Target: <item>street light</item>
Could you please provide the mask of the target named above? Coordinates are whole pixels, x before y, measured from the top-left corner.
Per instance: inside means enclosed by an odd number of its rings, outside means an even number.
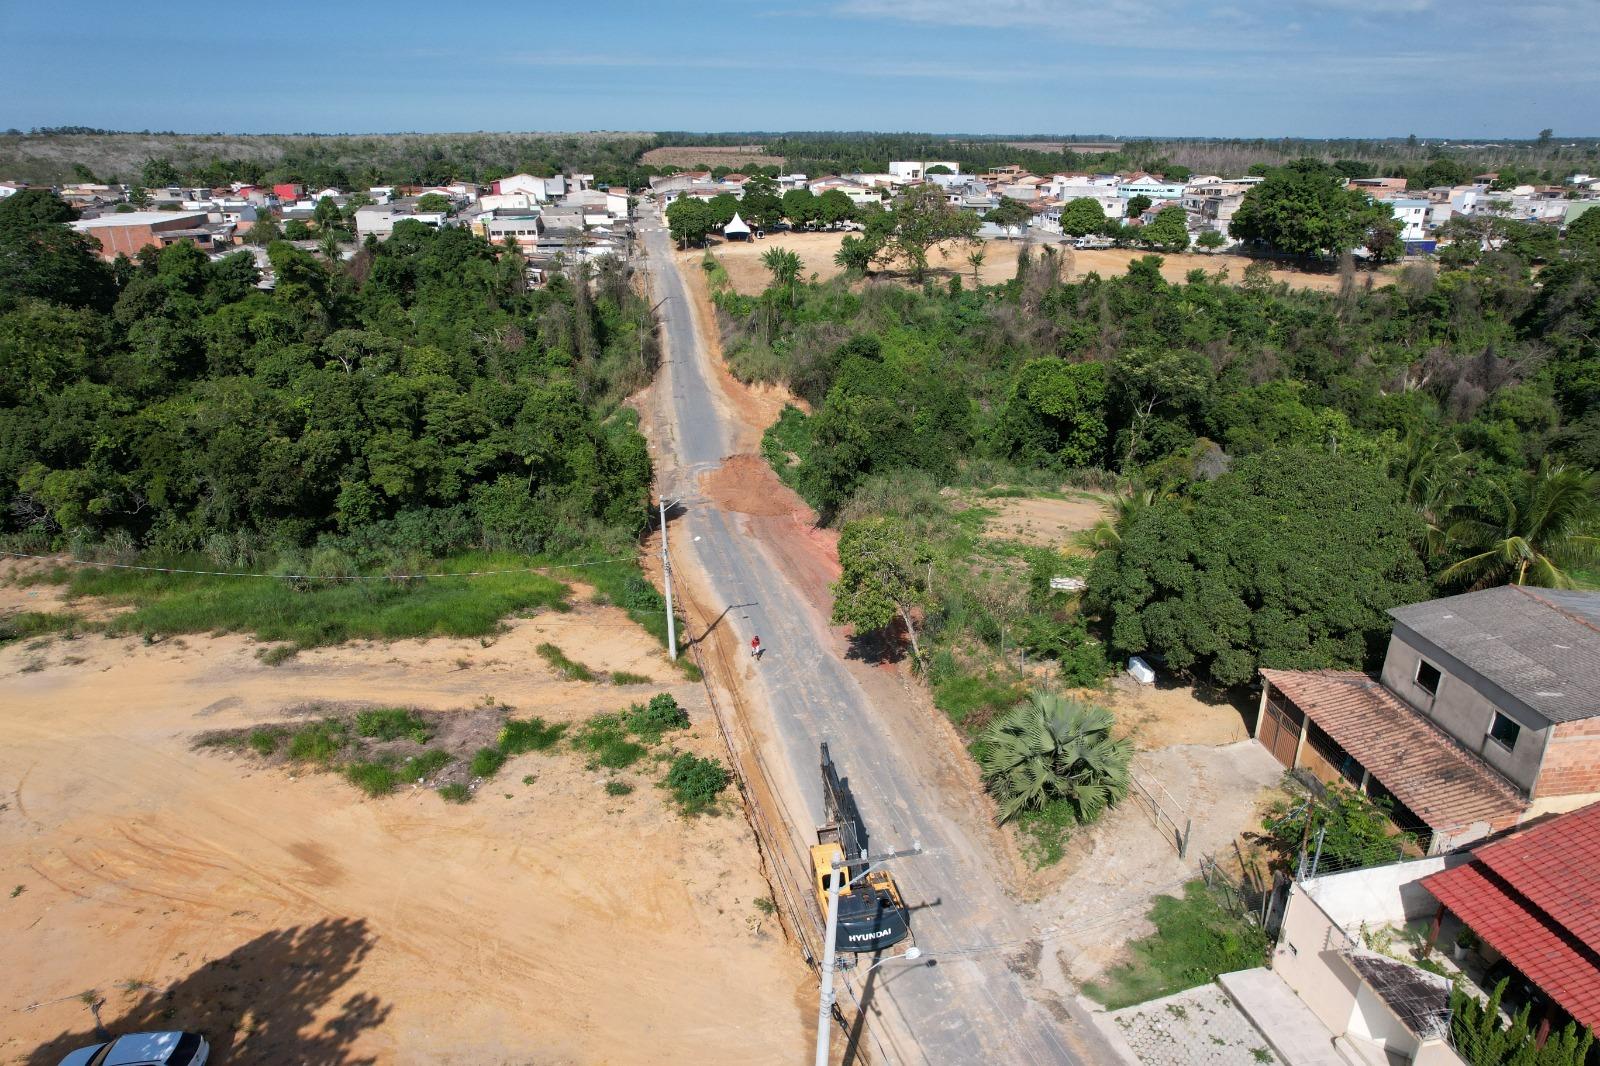
[[[923,951],[918,947],[913,945],[900,955],[891,955],[877,961],[862,971],[862,977],[885,963],[897,961],[914,961],[922,957]],[[930,959],[927,965],[933,965],[935,960]]]

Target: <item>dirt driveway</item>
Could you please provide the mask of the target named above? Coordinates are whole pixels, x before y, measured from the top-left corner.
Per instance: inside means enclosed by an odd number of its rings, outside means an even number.
[[[493,642],[443,640],[312,650],[277,668],[261,665],[245,637],[185,638],[154,644],[96,636],[0,650],[0,888],[0,938],[9,964],[0,968],[0,1062],[48,1063],[93,1037],[92,1000],[108,1028],[203,1027],[225,1062],[393,1063],[792,1062],[809,1037],[810,974],[756,902],[769,892],[747,824],[730,802],[726,816],[682,821],[654,784],[661,767],[647,761],[624,773],[634,792],[613,797],[574,752],[517,756],[468,805],[452,806],[425,789],[368,801],[338,777],[260,768],[237,756],[192,750],[196,733],[278,720],[306,699],[350,700],[454,710],[491,698],[553,721],[574,721],[670,689],[696,722],[680,748],[721,755],[700,687],[683,681],[646,634],[613,608],[590,607],[519,622]],[[547,639],[594,668],[630,670],[655,680],[620,688],[559,680],[531,650]]]

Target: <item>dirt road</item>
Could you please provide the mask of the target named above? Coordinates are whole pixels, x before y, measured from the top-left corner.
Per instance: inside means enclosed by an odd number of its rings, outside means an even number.
[[[425,788],[368,801],[338,777],[261,768],[238,756],[192,750],[196,733],[281,720],[305,699],[392,703],[449,711],[492,699],[567,723],[671,690],[696,722],[681,748],[721,755],[703,692],[666,663],[658,644],[614,608],[583,606],[517,622],[494,641],[442,640],[350,645],[306,652],[278,668],[263,666],[246,637],[172,639],[155,644],[96,636],[0,650],[0,944],[0,1061],[53,1066],[67,1050],[93,1041],[94,1019],[80,995],[90,990],[111,1030],[182,1026],[204,1030],[224,1063],[782,1063],[804,1054],[814,985],[758,899],[768,896],[749,829],[738,813],[683,822],[653,784],[661,769],[648,761],[623,774],[634,792],[612,797],[575,752],[517,756],[466,805],[452,806]],[[653,680],[625,688],[562,681],[532,651],[544,640],[597,669],[625,669]],[[40,590],[0,589],[0,606],[40,604]]]
[[[936,968],[888,962],[862,980],[846,973],[847,997],[867,1006],[867,1046],[894,1062],[956,1063],[1109,1061],[1070,1001],[1055,998],[1030,978],[1032,927],[1004,890],[982,808],[975,803],[970,771],[940,721],[902,693],[892,672],[847,662],[844,635],[828,626],[817,594],[793,577],[796,517],[727,510],[702,489],[702,479],[723,465],[737,439],[748,437],[717,368],[710,365],[685,288],[659,220],[652,216],[641,225],[668,338],[668,361],[657,391],[656,455],[666,492],[683,500],[682,515],[671,524],[675,567],[693,590],[701,619],[693,634],[714,623],[708,643],[732,653],[757,633],[770,651],[758,666],[745,658],[724,665],[752,697],[752,723],[790,839],[790,852],[800,854],[821,815],[817,744],[827,739],[842,771],[851,778],[876,851],[922,845],[928,854],[897,863],[894,872],[911,906],[918,945],[940,962]],[[782,538],[769,523],[789,523]],[[772,478],[771,492],[788,492]],[[790,512],[805,509],[791,496]]]

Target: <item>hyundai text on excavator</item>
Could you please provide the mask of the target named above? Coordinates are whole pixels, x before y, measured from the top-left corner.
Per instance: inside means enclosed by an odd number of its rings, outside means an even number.
[[[875,869],[862,876],[861,872],[867,865],[867,834],[846,778],[839,777],[825,742],[821,744],[821,767],[825,823],[817,829],[817,843],[810,848],[814,887],[824,918],[828,913],[831,878],[840,877],[835,951],[843,952],[873,952],[897,943],[910,934],[908,913],[892,876],[885,870]]]

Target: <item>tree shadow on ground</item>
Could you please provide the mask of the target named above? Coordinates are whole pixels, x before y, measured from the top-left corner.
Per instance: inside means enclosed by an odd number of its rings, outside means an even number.
[[[327,919],[314,924],[269,932],[210,962],[165,989],[149,989],[120,1005],[121,992],[97,990],[106,1029],[113,1036],[152,1030],[181,1030],[201,1033],[212,1047],[211,1063],[248,1062],[294,1063],[303,1066],[359,1066],[376,1062],[374,1057],[352,1057],[351,1048],[361,1034],[383,1023],[391,1010],[369,994],[351,994],[330,1011],[344,985],[354,977],[375,942],[364,919]],[[56,1066],[70,1051],[106,1040],[85,1008],[85,1025],[77,1031],[65,1032],[35,1050],[25,1061],[30,1066]]]
[[[909,643],[905,640],[900,625],[896,624],[883,630],[861,632],[853,630],[847,638],[846,658],[876,665],[901,663],[909,654]]]

